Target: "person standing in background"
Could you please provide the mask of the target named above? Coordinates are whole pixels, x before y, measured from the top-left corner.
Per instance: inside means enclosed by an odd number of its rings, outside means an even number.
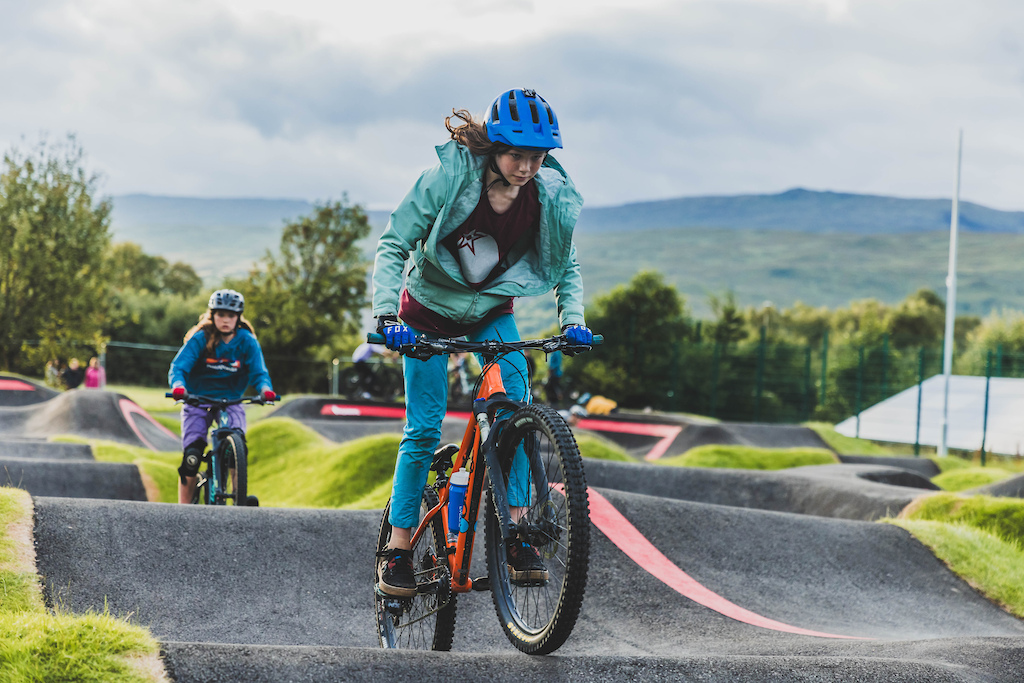
[[[66,389],[71,390],[77,388],[83,381],[85,373],[83,368],[81,368],[78,358],[71,358],[67,366],[62,373],[62,378],[64,382]]]
[[[85,371],[84,384],[85,388],[98,389],[105,387],[106,383],[105,369],[100,365],[97,356],[90,359],[89,364]]]

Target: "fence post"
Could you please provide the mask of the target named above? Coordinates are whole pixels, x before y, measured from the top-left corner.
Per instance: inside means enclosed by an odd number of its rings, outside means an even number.
[[[698,343],[702,342],[702,321],[697,319],[695,326],[695,333],[694,331],[695,341]]]
[[[992,365],[992,352],[990,349],[987,354],[986,367],[986,384],[984,408],[983,427],[983,431],[980,454],[982,467],[986,466],[986,451],[987,421],[989,409],[989,394]]]
[[[887,375],[889,359],[889,334],[885,333],[883,337],[882,373],[881,380],[881,394],[879,398],[881,400],[888,398]]]
[[[760,421],[760,408],[763,389],[766,341],[766,326],[762,325],[760,329],[760,337],[758,349],[758,355],[756,375],[756,387],[754,419],[755,422]]]
[[[996,373],[995,373],[997,377],[1003,377],[1003,344],[999,343],[997,347],[997,354]]]
[[[925,348],[921,347],[919,351],[918,388],[917,410],[916,423],[916,429],[914,451],[914,456],[919,456],[920,452],[920,436],[921,410],[923,386],[925,363]]]
[[[670,410],[674,412],[677,410],[679,374],[678,368],[680,353],[680,342],[676,342],[673,346],[673,354],[671,359],[670,374]]]
[[[331,396],[337,396],[339,392],[339,359],[335,357],[332,361],[331,382]]]
[[[860,346],[858,350],[858,368],[855,412],[856,414],[856,426],[855,437],[859,439],[860,422],[862,405],[863,383],[864,361],[864,346]]]
[[[717,390],[718,388],[719,370],[721,351],[721,342],[716,342],[713,355],[712,372],[712,384],[709,415],[714,419],[716,416]]]
[[[821,378],[821,392],[820,405],[824,408],[826,401],[827,369],[828,343],[828,330],[826,329],[823,336],[822,347]]]
[[[805,385],[802,399],[801,414],[804,421],[808,421],[810,417],[811,374],[811,346],[805,346]]]

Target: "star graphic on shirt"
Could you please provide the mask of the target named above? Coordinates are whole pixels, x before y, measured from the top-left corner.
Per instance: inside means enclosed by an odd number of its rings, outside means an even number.
[[[476,241],[487,236],[486,234],[474,229],[471,232],[465,233],[459,237],[457,244],[458,249],[468,248],[474,255],[476,254],[475,247]]]

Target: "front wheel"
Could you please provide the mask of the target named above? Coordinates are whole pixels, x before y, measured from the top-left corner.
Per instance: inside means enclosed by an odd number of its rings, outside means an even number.
[[[507,555],[492,494],[487,499],[486,552],[493,601],[502,627],[513,646],[528,654],[548,654],[559,648],[572,632],[582,606],[588,573],[590,535],[589,506],[581,456],[571,432],[561,417],[547,405],[529,405],[517,411],[509,421],[498,445],[498,453],[502,468],[501,476],[509,496],[509,504],[525,510],[518,524],[519,538],[530,542],[537,550],[548,573],[547,580],[510,581]]]
[[[225,436],[221,443],[221,456],[218,460],[220,468],[220,480],[224,495],[223,499],[217,502],[227,505],[227,500],[233,500],[233,504],[237,506],[245,506],[247,502],[247,450],[244,439],[237,433],[230,433]],[[235,477],[230,476],[232,467],[235,472]]]
[[[448,566],[446,537],[441,515],[436,515],[411,551],[418,595],[410,598],[402,598],[386,595],[375,589],[375,609],[379,641],[382,648],[447,651],[451,649],[456,615],[456,596],[451,591],[451,576]],[[374,583],[376,587],[379,571],[379,565],[390,541],[392,527],[389,521],[390,500],[383,513],[378,539]],[[421,506],[421,519],[439,502],[433,488],[425,487]]]

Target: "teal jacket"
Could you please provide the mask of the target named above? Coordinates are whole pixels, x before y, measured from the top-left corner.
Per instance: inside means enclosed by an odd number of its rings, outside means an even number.
[[[405,279],[405,285],[412,297],[428,308],[456,322],[470,324],[482,320],[489,311],[515,297],[542,295],[554,289],[560,325],[584,324],[582,280],[572,233],[582,207],[582,197],[563,168],[549,154],[535,178],[541,209],[539,230],[533,244],[520,246],[520,252],[511,254],[512,266],[479,292],[467,285],[456,258],[440,242],[468,218],[480,200],[486,159],[473,154],[454,140],[436,148],[440,163],[423,173],[393,213],[377,245],[373,276],[373,316],[397,315],[406,259],[412,256],[412,265]]]

